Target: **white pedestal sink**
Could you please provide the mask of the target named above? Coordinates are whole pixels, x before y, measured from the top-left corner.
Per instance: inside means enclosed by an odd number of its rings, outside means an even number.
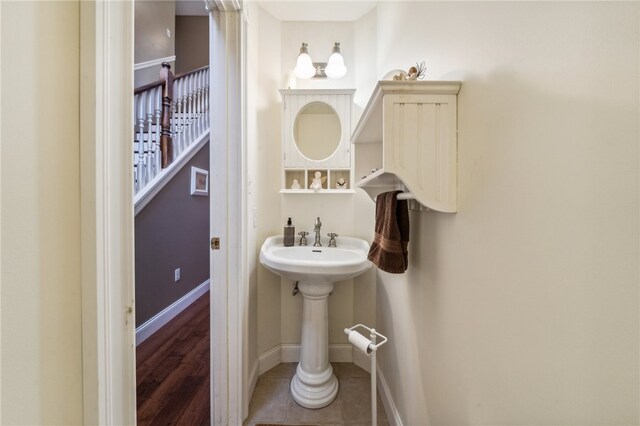
[[[338,382],[332,370],[328,355],[328,321],[327,298],[335,282],[352,278],[365,272],[372,265],[367,259],[369,248],[368,242],[356,238],[338,237],[338,247],[321,247],[303,246],[283,247],[283,236],[272,236],[265,241],[260,251],[260,262],[267,268],[285,278],[298,282],[298,287],[303,297],[303,307],[301,352],[300,361],[290,387],[292,398],[301,406],[314,409],[329,405],[336,397],[338,390]]]

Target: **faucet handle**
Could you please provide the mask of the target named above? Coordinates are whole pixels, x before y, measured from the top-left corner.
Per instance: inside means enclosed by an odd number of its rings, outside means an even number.
[[[330,237],[329,246],[330,247],[337,247],[336,240],[335,238],[339,236],[337,233],[329,233],[326,235]]]
[[[310,233],[306,231],[302,231],[297,234],[301,236],[300,238],[299,245],[302,246],[306,246],[307,244],[306,236]]]

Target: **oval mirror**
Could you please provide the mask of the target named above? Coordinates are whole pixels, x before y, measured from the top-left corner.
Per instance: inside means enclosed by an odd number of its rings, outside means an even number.
[[[294,140],[298,149],[303,155],[309,159],[317,161],[326,159],[334,153],[340,143],[341,137],[341,124],[338,116],[334,109],[326,103],[320,102],[311,102],[304,107],[298,114],[295,120],[294,127]]]

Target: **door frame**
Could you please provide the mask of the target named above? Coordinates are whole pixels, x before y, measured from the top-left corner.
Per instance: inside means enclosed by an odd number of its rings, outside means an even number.
[[[83,380],[83,419],[85,424],[123,425],[136,423],[135,359],[133,166],[131,159],[131,120],[132,116],[134,1],[94,1],[80,1],[81,171],[82,319]],[[246,367],[245,289],[244,256],[246,222],[244,180],[244,82],[242,49],[244,26],[240,5],[237,1],[205,0],[210,12],[210,58],[221,62],[211,71],[211,119],[210,148],[211,204],[217,200],[210,216],[221,222],[211,222],[211,234],[222,237],[222,249],[211,254],[211,336],[211,420],[216,425],[239,424],[242,420],[242,407],[249,402],[244,400]]]
[[[130,2],[98,1],[80,1],[80,109],[81,201],[82,325],[83,374],[83,420],[85,424],[136,424],[135,355],[133,200],[133,167],[131,159],[131,147],[133,75],[133,43],[134,3]]]
[[[246,258],[245,254],[247,214],[245,132],[245,106],[244,47],[245,21],[240,3],[236,1],[206,0],[209,11],[210,32],[211,96],[210,173],[211,178],[210,215],[211,236],[219,237],[221,250],[211,250],[211,312],[212,324],[211,355],[212,387],[212,407],[216,408],[212,420],[212,425],[243,424],[243,407],[248,406],[246,385],[248,373],[246,313],[247,283],[245,270]],[[226,343],[226,350],[220,350]]]

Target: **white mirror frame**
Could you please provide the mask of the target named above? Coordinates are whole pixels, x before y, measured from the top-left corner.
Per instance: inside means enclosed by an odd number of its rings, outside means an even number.
[[[283,168],[320,168],[349,169],[351,165],[350,145],[352,96],[355,90],[351,89],[288,89],[280,91],[283,98],[284,105],[282,142],[283,162]],[[293,134],[295,120],[299,113],[304,107],[313,102],[323,102],[332,107],[340,119],[341,131],[341,138],[337,148],[328,158],[321,160],[313,160],[306,157],[301,153],[296,145]]]

